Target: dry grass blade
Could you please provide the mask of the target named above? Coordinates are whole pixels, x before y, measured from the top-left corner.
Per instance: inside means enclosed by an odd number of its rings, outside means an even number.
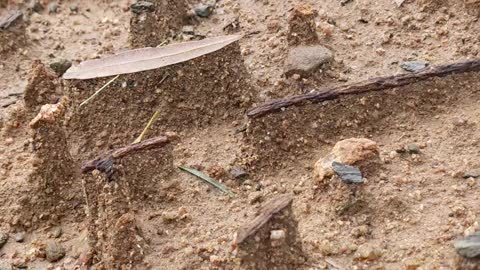
[[[104,85],[92,95],[87,99],[80,104],[79,107],[81,107],[87,103],[91,100],[107,87],[117,79],[120,75],[118,75],[112,79]]]
[[[159,115],[159,111],[156,111],[149,121],[147,125],[145,127],[142,132],[132,144],[140,143],[145,135],[147,131],[158,116]]]
[[[216,181],[210,177],[199,171],[194,169],[182,166],[179,166],[178,168],[189,173],[198,177],[199,178],[215,187],[231,197],[234,197],[234,193],[230,191],[224,186]]]
[[[201,40],[167,45],[162,47],[152,48],[144,48],[126,51],[118,54],[100,59],[86,61],[75,67],[70,68],[63,76],[64,79],[86,79],[110,76],[114,75],[131,73],[154,69],[171,65],[187,61],[216,51],[240,39],[242,35],[230,35],[211,38]]]

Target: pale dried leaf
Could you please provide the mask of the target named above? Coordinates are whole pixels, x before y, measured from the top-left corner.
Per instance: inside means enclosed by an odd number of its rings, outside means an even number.
[[[228,36],[223,36],[188,42],[169,45],[157,48],[144,48],[126,51],[118,54],[100,59],[86,61],[75,67],[71,67],[63,76],[64,79],[88,79],[115,75],[132,73],[159,68],[187,61],[218,50],[240,39],[242,35],[232,35]]]

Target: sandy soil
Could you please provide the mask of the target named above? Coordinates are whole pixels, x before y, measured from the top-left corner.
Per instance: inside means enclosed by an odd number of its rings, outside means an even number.
[[[478,72],[439,78],[378,93],[343,98],[323,103],[290,108],[255,120],[243,116],[247,109],[273,98],[305,93],[314,89],[404,72],[399,65],[405,60],[420,60],[438,64],[480,57],[480,8],[475,1],[405,1],[400,8],[391,0],[326,1],[307,1],[318,13],[315,20],[320,43],[334,52],[334,62],[306,79],[285,78],[283,66],[289,46],[287,40],[289,14],[298,1],[250,0],[219,0],[209,18],[187,18],[183,22],[193,25],[195,35],[176,32],[164,42],[169,43],[235,32],[246,34],[238,45],[216,53],[214,57],[123,77],[105,92],[122,91],[122,82],[141,81],[135,92],[101,96],[95,104],[80,113],[75,108],[108,79],[56,83],[56,94],[67,95],[65,118],[47,124],[48,133],[41,127],[29,127],[28,123],[38,112],[38,107],[25,106],[23,99],[33,61],[38,59],[47,65],[60,59],[68,59],[75,63],[128,49],[131,11],[127,10],[132,1],[60,1],[57,13],[49,13],[46,2],[43,12],[33,12],[21,1],[8,1],[8,7],[2,7],[0,0],[0,18],[17,7],[25,12],[26,42],[0,55],[0,231],[11,236],[0,250],[0,262],[30,269],[101,269],[101,256],[96,256],[91,267],[92,243],[88,242],[92,227],[84,209],[95,209],[108,218],[92,229],[106,233],[120,251],[123,243],[108,234],[111,230],[124,232],[124,243],[137,243],[133,269],[242,269],[233,263],[232,242],[238,229],[256,216],[262,204],[280,194],[292,194],[294,212],[305,261],[298,269],[456,269],[458,257],[453,246],[453,241],[479,229],[478,179],[462,177],[465,172],[480,168],[480,84]],[[136,158],[119,160],[121,174],[113,176],[114,182],[95,188],[108,191],[97,208],[85,202],[81,182],[103,177],[80,174],[80,165],[105,151],[127,145],[134,140],[159,104],[172,107],[172,117],[162,116],[146,137],[154,137],[174,130],[178,137],[160,151],[150,150]],[[367,181],[352,197],[350,188],[334,176],[327,186],[319,186],[312,175],[315,162],[327,154],[338,140],[361,136],[376,141],[380,148],[379,159],[361,166]],[[155,89],[148,89],[148,78],[163,78],[165,74],[178,74],[186,70],[191,83],[180,83],[171,75],[164,85],[173,101],[169,106],[161,102],[162,96],[149,100]],[[196,178],[177,169],[181,165],[197,168],[225,184],[237,196],[229,198]],[[236,67],[243,60],[247,69],[231,76],[235,93],[227,96],[207,80]],[[117,195],[132,187],[112,184],[130,175],[137,175],[131,179],[156,179],[128,196]],[[202,87],[190,95],[198,98],[200,115],[194,115],[185,92],[175,99],[175,87],[193,89],[196,78]],[[52,240],[65,247],[65,256],[55,263],[45,260],[45,249]],[[206,76],[197,75],[190,64],[206,70],[201,64],[213,60],[223,63]],[[245,179],[235,179],[229,172],[236,165],[245,168],[249,174]],[[418,154],[399,153],[395,150],[414,143],[421,149]],[[127,220],[123,207],[135,217],[123,226],[117,220]],[[54,179],[45,186],[35,182],[37,178]],[[209,105],[217,100],[220,105],[213,110]],[[68,183],[58,180],[69,174]],[[109,253],[103,242],[99,250]],[[25,236],[21,242],[14,239],[20,235]],[[120,113],[111,114],[117,106]]]

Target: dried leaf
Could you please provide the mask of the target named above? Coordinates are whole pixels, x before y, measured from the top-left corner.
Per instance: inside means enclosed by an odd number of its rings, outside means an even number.
[[[199,171],[194,169],[182,166],[179,166],[178,168],[191,174],[196,176],[201,179],[217,188],[223,192],[231,197],[235,196],[234,195],[234,193],[230,191],[224,186],[216,181],[210,177]]]
[[[114,75],[131,73],[154,69],[167,66],[178,63],[184,62],[216,51],[240,39],[242,35],[230,35],[204,39],[199,41],[195,41],[173,44],[161,47],[155,48],[150,47],[126,51],[118,54],[100,59],[90,60],[86,61],[75,67],[71,67],[63,76],[64,79],[87,79],[110,76]]]

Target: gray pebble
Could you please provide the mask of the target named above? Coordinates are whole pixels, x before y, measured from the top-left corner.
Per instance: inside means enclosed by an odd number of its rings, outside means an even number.
[[[23,242],[25,237],[25,233],[24,232],[20,232],[14,235],[14,237],[15,241],[18,242]]]
[[[73,4],[69,6],[70,11],[74,13],[77,13],[78,11],[79,10],[77,5],[75,4]]]
[[[51,13],[57,13],[58,9],[58,4],[56,2],[52,2],[48,4],[47,9],[48,7],[48,12]]]
[[[56,242],[52,241],[47,243],[45,250],[46,255],[46,259],[50,262],[55,262],[61,259],[65,256],[66,252],[64,248],[59,244]]]
[[[348,184],[357,183],[362,183],[364,182],[362,174],[360,170],[356,167],[347,165],[334,161],[332,164],[332,168],[335,173],[340,177],[342,181]]]
[[[144,1],[137,1],[130,6],[131,11],[136,14],[139,14],[147,12],[151,12],[155,11],[155,6],[152,2]]]
[[[469,258],[475,258],[480,257],[480,232],[475,232],[475,233],[463,239],[459,240],[457,240],[454,244],[455,249],[457,253],[464,257]]]
[[[314,46],[300,46],[292,48],[289,52],[285,64],[285,73],[288,77],[294,74],[298,74],[304,77],[308,76],[319,68],[323,65],[333,60],[333,53],[329,49],[325,47],[320,45]]]
[[[50,68],[52,68],[58,76],[62,76],[72,65],[72,62],[68,60],[64,59],[60,59],[60,60],[50,64]]]
[[[419,146],[415,144],[409,144],[405,146],[405,150],[410,154],[420,154],[421,151],[420,150]]]
[[[429,64],[428,62],[420,61],[407,61],[402,63],[401,62],[400,67],[403,69],[410,72],[417,72],[422,70],[429,66]]]
[[[58,238],[62,235],[62,231],[61,227],[55,227],[52,231],[52,235],[54,238]]]
[[[204,4],[198,4],[194,9],[195,14],[200,17],[206,18],[210,16],[213,10],[213,6],[212,5]]]
[[[231,170],[230,169],[230,174],[231,174],[233,178],[237,179],[246,177],[247,175],[248,177],[248,172],[241,167],[239,166],[233,166]]]
[[[464,173],[463,178],[467,179],[470,178],[480,178],[480,169],[473,169],[475,170],[471,170]]]

